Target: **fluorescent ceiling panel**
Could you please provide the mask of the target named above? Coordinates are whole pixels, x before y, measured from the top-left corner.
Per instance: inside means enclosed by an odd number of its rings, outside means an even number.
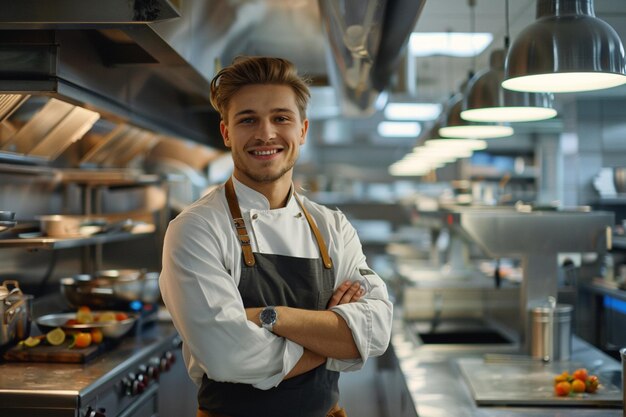
[[[441,55],[459,57],[472,57],[481,54],[489,45],[493,39],[493,35],[489,33],[442,32],[415,32],[410,35],[409,45],[410,51],[412,56],[419,57]]]

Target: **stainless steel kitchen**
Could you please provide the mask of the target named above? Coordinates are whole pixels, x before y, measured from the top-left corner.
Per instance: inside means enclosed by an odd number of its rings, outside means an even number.
[[[171,232],[176,221],[210,196],[242,188],[228,121],[214,99],[215,79],[242,56],[280,57],[290,61],[309,82],[308,119],[290,187],[309,225],[316,256],[341,271],[342,260],[333,256],[337,240],[324,247],[325,225],[311,219],[298,195],[340,214],[355,230],[368,263],[355,269],[364,277],[381,278],[383,285],[360,286],[364,299],[324,304],[316,310],[332,311],[352,334],[360,359],[324,355],[323,371],[334,374],[345,361],[338,384],[338,404],[323,416],[380,417],[626,417],[626,24],[626,0],[0,0],[0,415],[4,417],[110,417],[275,416],[260,407],[253,413],[202,409],[208,371],[173,305],[173,288],[189,284],[189,276],[173,281],[173,271],[192,270],[192,261],[173,270]],[[287,310],[276,308],[268,328],[263,318],[268,302],[257,323],[248,316],[247,329],[300,350],[294,362],[283,358],[284,369],[269,391],[291,384],[288,373],[311,348],[281,334],[277,327]],[[385,303],[393,306],[389,344],[378,353],[364,355],[362,346],[376,345],[378,340],[363,342],[359,322],[384,326],[367,300],[382,288]],[[229,228],[238,246],[226,246],[245,257],[250,238],[258,261],[264,239],[246,230],[257,217],[243,211]],[[367,321],[347,319],[346,306],[368,312]],[[189,321],[207,324],[209,313],[197,308]],[[225,296],[219,286],[212,294],[197,286],[208,301]],[[226,257],[220,264],[226,277],[237,274]],[[315,416],[295,407],[279,415]],[[238,276],[233,287],[240,300],[245,297]],[[337,276],[329,292],[338,291],[345,276]],[[205,372],[201,385],[194,377],[199,366]],[[205,352],[222,359],[226,352]],[[244,302],[238,312],[250,314]]]

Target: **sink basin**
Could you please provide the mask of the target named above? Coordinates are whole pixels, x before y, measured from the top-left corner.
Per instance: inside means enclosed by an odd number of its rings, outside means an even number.
[[[513,342],[495,330],[484,329],[482,330],[448,332],[418,333],[418,336],[424,344],[509,344]]]
[[[452,344],[471,345],[493,344],[500,345],[512,344],[515,342],[501,332],[485,323],[481,320],[445,320],[439,323],[435,323],[427,321],[420,321],[413,323],[414,332],[421,341],[425,344],[439,344],[448,345]]]

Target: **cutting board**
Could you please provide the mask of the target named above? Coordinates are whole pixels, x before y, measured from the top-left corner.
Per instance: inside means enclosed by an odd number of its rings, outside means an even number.
[[[5,360],[9,361],[32,362],[64,363],[84,363],[89,361],[106,351],[105,343],[91,345],[85,348],[69,348],[69,342],[66,342],[61,345],[55,346],[41,344],[34,347],[28,347],[17,345],[6,351],[3,356]]]
[[[620,407],[622,402],[622,393],[620,388],[614,384],[615,378],[620,376],[613,370],[597,373],[601,384],[597,392],[592,394],[586,393],[575,394],[565,397],[559,397],[554,394],[553,381],[554,376],[566,370],[570,372],[575,369],[584,367],[591,368],[582,363],[570,362],[552,362],[547,364],[527,363],[486,363],[483,359],[473,358],[460,358],[456,361],[472,392],[474,399],[479,406],[487,405],[504,406],[571,406]]]

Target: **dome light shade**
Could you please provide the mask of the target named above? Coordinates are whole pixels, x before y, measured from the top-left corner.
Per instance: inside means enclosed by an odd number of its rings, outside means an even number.
[[[467,138],[484,139],[506,137],[513,135],[514,131],[512,127],[499,124],[475,124],[462,120],[460,115],[463,102],[463,96],[459,94],[451,99],[447,108],[447,113],[441,123],[441,126],[438,132],[441,137],[448,138]]]
[[[506,58],[504,79],[502,86],[507,89],[517,91],[562,93],[603,89],[618,86],[626,83],[626,59],[623,45],[616,31],[608,24],[595,16],[592,0],[537,0],[537,20],[523,30],[511,45]]]
[[[555,117],[558,112],[552,107],[553,101],[552,93],[534,93],[505,90],[501,85],[504,78],[504,71],[505,49],[499,49],[492,52],[490,56],[490,68],[478,73],[469,81],[464,98],[461,116],[464,120],[475,122],[493,122],[497,123],[510,122],[522,122],[543,120]]]

